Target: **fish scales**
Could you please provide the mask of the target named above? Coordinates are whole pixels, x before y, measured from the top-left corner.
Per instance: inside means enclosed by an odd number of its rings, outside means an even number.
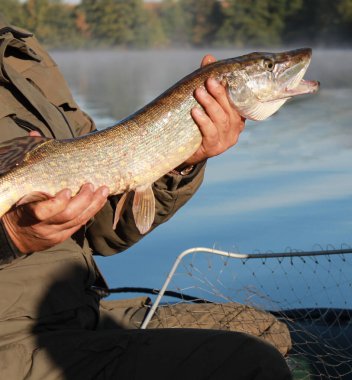
[[[139,111],[114,126],[107,129],[72,139],[39,141],[38,145],[20,153],[16,167],[6,167],[6,154],[12,153],[10,144],[3,148],[6,173],[0,177],[0,216],[6,212],[21,198],[32,192],[42,192],[53,195],[65,187],[71,189],[72,194],[76,194],[84,183],[91,182],[96,188],[103,185],[108,186],[111,194],[122,194],[133,190],[138,194],[134,214],[137,226],[142,234],[148,230],[154,218],[154,198],[151,188],[153,182],[185,161],[199,148],[202,138],[199,130],[191,116],[191,108],[199,106],[193,95],[196,88],[202,87],[209,77],[213,77],[226,86],[229,100],[243,117],[261,120],[271,115],[288,99],[293,96],[317,91],[318,82],[301,80],[310,62],[311,53],[310,49],[300,49],[295,51],[280,53],[254,53],[213,63],[195,71],[184,78]]]

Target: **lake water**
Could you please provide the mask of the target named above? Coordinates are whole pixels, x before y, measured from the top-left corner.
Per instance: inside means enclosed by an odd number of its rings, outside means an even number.
[[[352,50],[315,50],[306,78],[321,81],[321,89],[318,95],[299,98],[287,104],[275,115],[262,123],[249,122],[237,146],[222,156],[209,160],[203,186],[190,202],[170,221],[162,226],[126,252],[112,257],[97,260],[111,287],[138,286],[160,287],[177,255],[185,249],[196,246],[214,247],[244,253],[273,251],[280,252],[289,249],[306,250],[347,246],[351,245],[352,213]],[[190,50],[186,51],[138,51],[64,52],[54,52],[53,55],[66,77],[78,103],[93,117],[99,128],[104,128],[127,116],[154,98],[180,78],[198,67],[203,55],[209,51]],[[237,56],[245,51],[210,51],[218,58]]]

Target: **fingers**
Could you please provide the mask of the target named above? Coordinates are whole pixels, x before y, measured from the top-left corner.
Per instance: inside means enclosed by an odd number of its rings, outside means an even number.
[[[106,203],[109,192],[108,188],[104,186],[100,188],[92,194],[89,201],[85,204],[83,203],[79,209],[76,209],[76,216],[71,220],[65,224],[65,228],[67,229],[79,227],[86,224],[96,213],[100,211],[105,204]]]
[[[35,220],[39,222],[49,219],[63,211],[67,206],[71,197],[71,193],[69,189],[64,189],[58,193],[53,197],[48,198],[44,193],[41,197],[39,193],[33,193],[28,196],[24,197],[19,203],[19,205],[23,204],[23,206],[19,208],[19,211],[23,211],[30,216]]]
[[[105,205],[110,190],[105,186],[100,187],[95,192],[92,185],[86,184],[80,190],[78,194],[71,198],[71,190],[65,189],[59,192],[53,197],[40,193],[30,194],[30,198],[25,198],[23,201],[31,203],[23,203],[17,206],[3,216],[4,224],[12,240],[22,253],[28,253],[44,250],[62,242],[68,238],[97,213]]]
[[[210,147],[211,148],[215,148],[218,143],[219,139],[219,132],[208,115],[200,108],[197,107],[192,109],[191,114],[195,122],[198,126],[203,138],[202,142],[202,146],[206,148]]]
[[[22,206],[22,210],[31,215],[31,219],[37,222],[44,222],[49,225],[67,225],[59,228],[70,228],[77,225],[82,226],[101,209],[106,202],[109,191],[107,187],[103,186],[95,191],[91,184],[83,185],[78,194],[71,198],[71,191],[67,189],[62,190],[53,197],[49,198],[43,194],[31,194],[29,198],[25,197],[20,203],[31,201],[31,203],[27,203]]]
[[[225,87],[213,78],[209,78],[206,82],[205,86],[210,95],[213,97],[224,112],[226,116],[222,121],[226,124],[231,126],[239,123],[238,127],[239,127],[242,132],[245,126],[245,120],[234,108],[231,104],[227,95],[227,91]]]
[[[244,120],[233,108],[228,99],[225,86],[221,84],[213,78],[209,78],[205,83],[205,87],[207,92],[215,99],[218,104],[212,103],[214,106],[210,106],[211,99],[208,98],[208,107],[206,108],[207,104],[205,103],[203,104],[202,94],[196,92],[195,94],[196,98],[201,105],[206,109],[206,112],[209,116],[215,123],[219,122],[223,125],[234,125],[235,122],[240,122],[241,126],[241,130],[243,130],[245,125]],[[201,64],[201,68],[205,66],[216,61],[216,58],[212,55],[208,54],[203,57]],[[225,112],[220,113],[218,105]],[[204,98],[204,99],[206,103],[206,98]],[[228,118],[231,120],[226,120]]]
[[[204,56],[201,62],[201,67],[203,67],[207,65],[208,64],[212,63],[216,61],[216,58],[213,56],[209,54]]]
[[[41,137],[41,134],[37,131],[30,131],[29,134],[29,136],[36,137]]]
[[[195,90],[194,96],[201,107],[196,107],[191,110],[191,114],[202,135],[202,143],[200,147],[185,163],[189,165],[198,163],[208,158],[221,154],[237,143],[239,135],[244,128],[245,123],[245,119],[241,117],[229,101],[226,88],[214,78],[208,78],[204,84],[204,86]],[[203,67],[217,60],[211,55],[206,55],[203,59],[201,65]]]
[[[66,205],[64,209],[54,215],[50,218],[47,218],[47,223],[54,224],[63,224],[69,222],[75,218],[84,211],[85,208],[87,208],[93,197],[94,192],[92,184],[86,184],[81,187],[79,192],[74,197],[70,198]]]
[[[232,124],[227,109],[228,106],[222,106],[220,102],[211,94],[204,89],[200,88],[195,91],[195,97],[204,110],[203,114],[196,110],[192,111],[192,115],[199,128],[203,138],[203,146],[210,156],[218,155],[231,146],[236,142],[238,133],[235,133],[235,129],[231,130]],[[221,85],[212,80],[211,82],[211,90],[215,93],[218,98],[225,97],[225,100],[221,98],[222,104],[228,102],[226,96]]]
[[[214,124],[219,128],[225,128],[229,127],[229,104],[225,90],[215,79],[209,79],[206,83],[206,89],[198,88],[195,92],[195,97],[200,105],[202,106],[206,113]]]
[[[93,217],[104,205],[107,199],[109,192],[108,188],[104,186],[94,191],[92,184],[84,184],[78,194],[69,200],[64,210],[47,220],[48,223],[52,224],[61,225],[60,228],[65,229],[69,229],[77,226],[81,226],[87,223],[89,219]]]
[[[228,99],[227,95],[226,90],[218,81],[213,78],[209,78],[205,84],[208,92],[216,103],[216,109],[214,105],[214,112],[210,108],[208,112],[212,112],[217,119],[224,125],[229,125],[229,117],[233,111]],[[216,112],[218,113],[213,113]]]

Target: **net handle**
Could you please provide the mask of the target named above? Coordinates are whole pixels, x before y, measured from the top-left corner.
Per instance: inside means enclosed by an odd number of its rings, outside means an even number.
[[[180,263],[184,257],[190,254],[195,253],[209,253],[217,255],[224,256],[230,258],[242,259],[261,258],[275,258],[312,256],[329,255],[352,253],[352,249],[327,250],[313,251],[290,252],[280,253],[267,253],[247,254],[243,254],[203,247],[195,247],[186,250],[179,254],[174,263],[161,289],[160,290],[156,299],[146,316],[140,328],[145,330],[159,305],[161,300],[164,295],[167,288]]]

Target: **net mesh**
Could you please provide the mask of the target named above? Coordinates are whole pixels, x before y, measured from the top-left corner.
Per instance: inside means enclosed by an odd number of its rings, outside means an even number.
[[[148,327],[181,327],[216,328],[248,332],[267,340],[276,346],[286,357],[295,379],[352,379],[352,250],[345,248],[341,250],[329,250],[309,253],[291,252],[283,254],[265,254],[249,255],[245,258],[233,258],[201,252],[190,254],[182,258],[167,288],[179,295],[180,301],[175,302],[175,298],[164,296]]]

